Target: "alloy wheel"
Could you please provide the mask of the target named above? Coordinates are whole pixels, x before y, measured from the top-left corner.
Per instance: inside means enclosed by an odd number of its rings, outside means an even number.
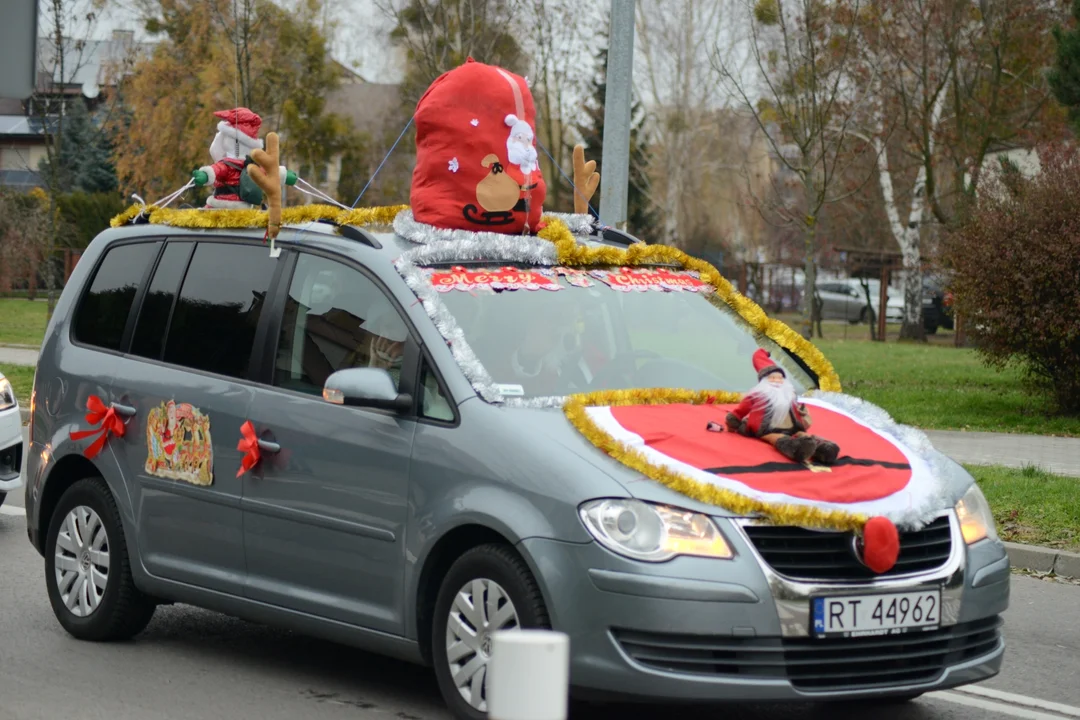
[[[76,617],[87,617],[98,609],[107,587],[110,563],[109,542],[106,530],[100,517],[92,508],[81,505],[72,509],[65,518],[57,536],[54,559],[55,581],[64,606]]]
[[[474,579],[458,591],[451,606],[446,630],[446,649],[450,672],[455,686],[468,704],[480,712],[487,711],[486,686],[487,670],[491,655],[492,637],[495,632],[519,627],[518,614],[506,591],[497,583],[488,579]]]

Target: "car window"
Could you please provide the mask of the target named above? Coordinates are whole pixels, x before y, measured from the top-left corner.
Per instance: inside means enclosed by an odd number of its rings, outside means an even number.
[[[237,378],[247,377],[257,325],[278,260],[270,257],[264,246],[223,243],[199,243],[195,249],[169,326],[164,355],[166,362]]]
[[[156,256],[161,242],[144,242],[114,246],[107,251],[92,280],[89,290],[82,299],[74,320],[74,337],[77,342],[111,350],[120,350],[123,339],[123,335],[136,292],[145,275],[149,265]]]
[[[178,288],[186,270],[192,247],[194,242],[170,242],[162,255],[141,306],[133,338],[130,352],[141,357],[160,359],[163,350],[165,334]]]
[[[429,364],[425,361],[422,368],[421,385],[422,400],[421,405],[421,416],[426,418],[450,422],[454,420],[454,412],[449,401],[441,389],[436,375]]]
[[[284,312],[275,360],[274,385],[320,396],[327,378],[337,370],[360,367],[373,367],[387,370],[398,388],[408,328],[395,307],[375,283],[362,273],[344,264],[304,252],[299,257],[291,282]]]

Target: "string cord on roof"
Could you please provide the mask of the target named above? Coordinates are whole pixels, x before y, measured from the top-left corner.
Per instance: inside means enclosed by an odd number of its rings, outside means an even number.
[[[413,117],[410,117],[408,121],[395,141],[380,163],[359,194],[351,207],[355,208],[388,159],[405,135],[413,123]]]

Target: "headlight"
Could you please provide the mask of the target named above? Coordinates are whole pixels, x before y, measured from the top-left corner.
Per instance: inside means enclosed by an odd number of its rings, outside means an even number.
[[[616,553],[634,559],[650,562],[663,562],[680,555],[686,555],[716,558],[731,558],[733,554],[724,537],[711,519],[701,514],[661,505],[655,505],[638,500],[607,499],[587,502],[580,507],[580,516],[586,528],[599,543]]]
[[[991,509],[984,495],[977,485],[973,484],[961,499],[955,507],[961,526],[962,533],[966,543],[970,545],[985,538],[996,539],[998,538]]]
[[[0,374],[0,410],[6,410],[11,408],[17,406],[17,402],[14,391],[11,384],[4,375]]]

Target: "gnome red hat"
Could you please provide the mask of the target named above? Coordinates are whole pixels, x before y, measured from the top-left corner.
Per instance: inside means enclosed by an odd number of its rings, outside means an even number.
[[[755,370],[757,371],[759,380],[774,372],[778,372],[786,377],[785,371],[771,359],[770,353],[762,348],[756,351],[752,358]]]
[[[213,112],[215,116],[221,119],[217,128],[219,133],[225,141],[226,147],[235,148],[238,143],[241,152],[236,155],[245,154],[254,149],[263,147],[263,141],[257,137],[261,126],[261,117],[246,107],[239,107],[232,109]]]
[[[526,230],[535,233],[539,228],[546,186],[539,167],[535,144],[535,106],[525,79],[502,68],[469,60],[436,79],[421,98],[415,113],[417,153],[410,202],[415,220],[442,228],[521,234]]]

